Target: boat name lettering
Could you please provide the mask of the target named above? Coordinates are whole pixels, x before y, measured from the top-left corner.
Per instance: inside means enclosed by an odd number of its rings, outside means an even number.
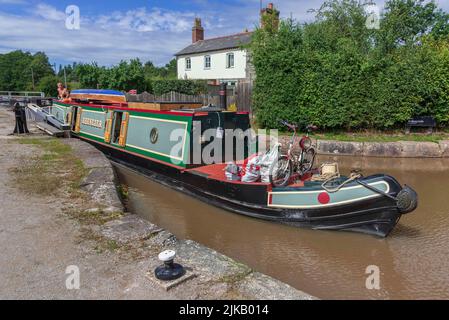
[[[102,128],[102,120],[100,120],[89,118],[83,118],[82,120],[82,124],[88,126],[90,126],[98,128]]]

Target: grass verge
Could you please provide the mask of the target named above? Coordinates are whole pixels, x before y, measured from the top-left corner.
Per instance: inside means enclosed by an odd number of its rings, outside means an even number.
[[[73,155],[71,147],[57,139],[41,138],[21,138],[14,141],[20,144],[27,145],[33,145],[38,147],[36,154],[27,160],[24,164],[11,169],[14,177],[14,184],[21,190],[28,193],[43,195],[48,195],[60,189],[66,184],[69,188],[69,192],[74,192],[79,189],[80,183],[83,178],[87,174],[87,170],[84,166],[82,161]]]
[[[330,140],[350,142],[394,142],[403,141],[426,142],[432,142],[437,143],[442,140],[449,140],[449,133],[442,133],[426,134],[418,133],[404,134],[399,132],[383,133],[369,132],[347,133],[336,133],[318,133],[313,135],[314,138],[321,140]]]

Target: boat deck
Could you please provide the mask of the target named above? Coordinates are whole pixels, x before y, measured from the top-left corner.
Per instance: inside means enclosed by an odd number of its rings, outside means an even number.
[[[225,173],[225,169],[227,165],[226,163],[217,164],[209,165],[193,169],[186,171],[191,173],[196,174],[207,177],[209,179],[221,181],[229,183],[240,184],[245,184],[258,185],[267,186],[271,185],[270,183],[258,182],[252,182],[250,183],[238,181],[233,181],[227,180]],[[288,187],[304,187],[304,181],[299,180],[294,183],[289,185]],[[241,161],[236,163],[241,166],[245,163],[245,161]]]

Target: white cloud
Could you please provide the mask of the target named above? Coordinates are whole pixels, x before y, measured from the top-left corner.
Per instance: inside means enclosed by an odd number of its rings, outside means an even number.
[[[206,35],[210,37],[244,31],[245,21],[251,21],[239,10],[228,12],[220,12],[220,15],[213,11],[199,12],[185,12],[155,8],[139,8],[123,12],[114,12],[97,16],[84,16],[81,7],[81,30],[66,30],[65,25],[65,13],[47,4],[42,3],[30,10],[31,15],[24,19],[19,16],[0,11],[0,52],[18,49],[27,50],[32,52],[45,51],[52,60],[89,62],[94,61],[106,65],[114,64],[120,61],[138,57],[143,61],[151,60],[157,64],[165,64],[172,58],[174,54],[190,43],[191,39],[191,28],[195,16],[200,16],[206,29]]]
[[[39,4],[34,8],[32,12],[36,15],[44,18],[48,20],[61,21],[62,21],[66,19],[66,15],[63,11],[59,11],[55,8],[49,5],[42,3],[40,4]]]
[[[153,8],[150,12],[145,8],[137,8],[139,9],[130,10],[124,13],[119,12],[115,12],[110,15],[103,15],[99,17],[96,24],[104,28],[112,28],[116,27],[123,28],[140,32],[148,32],[160,30],[160,31],[181,32],[188,31],[191,27],[194,13],[188,12],[187,13],[164,10],[165,9]]]
[[[90,62],[95,61],[107,65],[114,64],[123,59],[139,58],[143,61],[151,60],[158,64],[164,64],[170,59],[174,53],[181,49],[186,39],[190,39],[190,32],[175,32],[160,30],[149,32],[140,32],[134,27],[102,27],[94,23],[90,23],[91,19],[82,20],[81,30],[66,30],[65,21],[60,14],[48,16],[43,20],[40,15],[33,16],[23,19],[15,15],[0,12],[0,51],[7,51],[19,49],[35,52],[44,50],[53,60]]]
[[[200,8],[198,12],[190,11],[169,10],[158,8],[138,8],[122,12],[114,12],[91,16],[83,15],[83,10],[81,6],[81,30],[66,30],[65,25],[65,13],[45,3],[41,3],[34,7],[26,19],[20,16],[0,11],[0,52],[4,52],[19,49],[32,51],[45,51],[52,60],[89,62],[94,61],[106,65],[114,64],[123,59],[139,58],[143,61],[151,60],[157,64],[166,64],[177,51],[190,44],[193,17],[202,17],[206,37],[212,37],[231,34],[254,28],[259,23],[259,0],[239,0],[238,5],[230,6],[222,2],[210,2]],[[291,14],[296,20],[307,21],[313,19],[314,13],[308,13],[308,9],[318,8],[324,0],[274,0],[276,6],[281,12],[281,17],[288,18]],[[449,10],[449,1],[438,0],[444,9]],[[25,0],[0,0],[0,3],[23,1]],[[382,7],[385,0],[375,0]],[[208,0],[193,0],[199,3],[204,3]]]

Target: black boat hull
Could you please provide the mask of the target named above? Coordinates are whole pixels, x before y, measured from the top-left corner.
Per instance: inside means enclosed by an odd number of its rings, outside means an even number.
[[[402,215],[394,199],[402,189],[401,185],[392,177],[384,175],[379,175],[366,178],[364,180],[382,179],[389,184],[389,194],[356,202],[323,208],[298,209],[276,208],[268,206],[266,202],[267,194],[267,187],[259,184],[233,184],[211,179],[207,177],[164,164],[111,146],[81,137],[95,146],[113,161],[137,171],[158,182],[210,204],[244,216],[272,221],[295,226],[321,230],[337,230],[358,232],[382,237],[386,237],[394,229]]]

